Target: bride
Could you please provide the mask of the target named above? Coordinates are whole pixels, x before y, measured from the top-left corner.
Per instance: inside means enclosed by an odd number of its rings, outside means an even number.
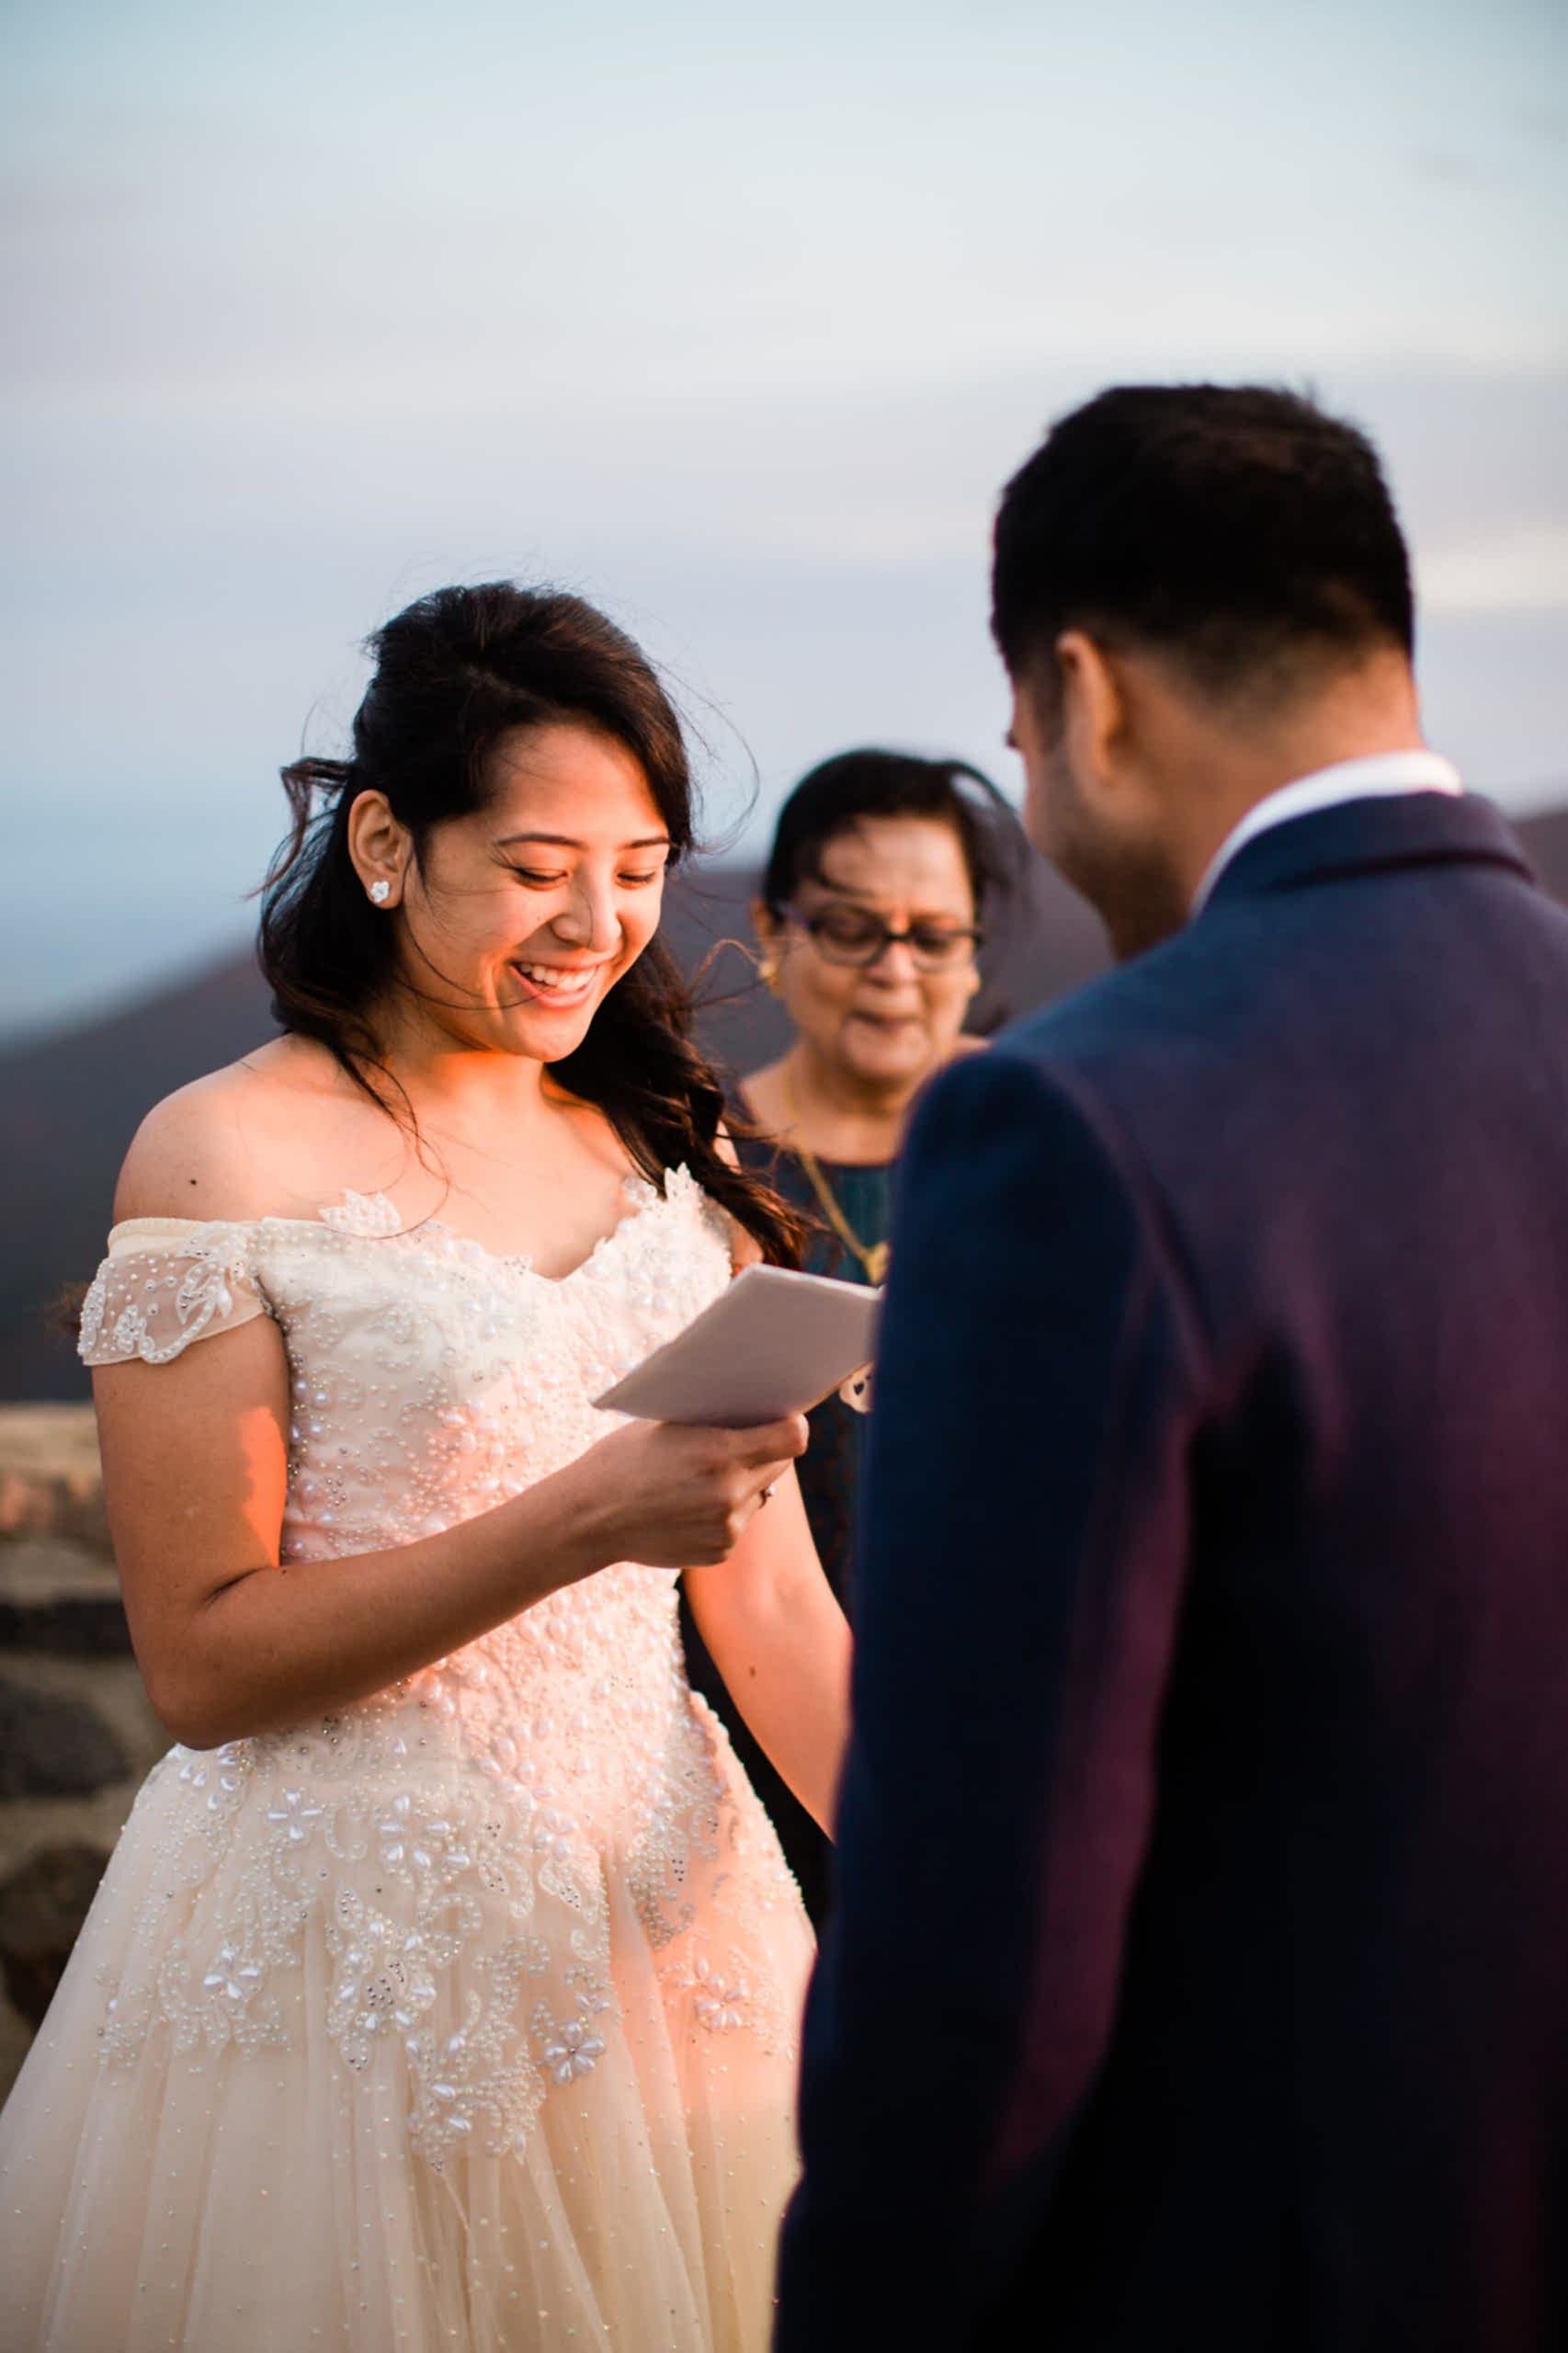
[[[793,2180],[793,2047],[812,1938],[769,1824],[678,1663],[675,1573],[744,1717],[811,1813],[827,1821],[846,1729],[848,1637],[813,1555],[792,1470],[804,1424],[735,1433],[619,1423],[590,1402],[757,1257],[790,1256],[790,1213],[731,1154],[656,928],[665,868],[691,841],[690,784],[678,722],[641,652],[582,600],[500,585],[432,595],[383,628],[348,763],[303,762],[286,774],[295,824],[268,883],[260,946],[284,1035],[159,1106],[131,1146],[80,1345],[95,1373],[108,1504],[138,1661],[176,1745],[142,1790],[56,1999],[0,2125],[0,2249],[8,2345],[72,2353],[306,2353],[306,2348],[762,2348],[768,2336],[776,2222]]]

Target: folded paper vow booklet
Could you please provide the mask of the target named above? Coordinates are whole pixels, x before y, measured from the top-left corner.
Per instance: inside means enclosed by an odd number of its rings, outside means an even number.
[[[762,1425],[817,1404],[871,1359],[881,1293],[856,1284],[765,1266],[752,1266],[692,1322],[595,1402],[598,1407],[645,1419],[735,1428]]]

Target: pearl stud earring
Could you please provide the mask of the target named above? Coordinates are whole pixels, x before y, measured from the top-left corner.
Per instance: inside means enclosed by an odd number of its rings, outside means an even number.
[[[384,906],[391,895],[391,882],[384,878],[379,878],[369,886],[369,896],[378,907]]]

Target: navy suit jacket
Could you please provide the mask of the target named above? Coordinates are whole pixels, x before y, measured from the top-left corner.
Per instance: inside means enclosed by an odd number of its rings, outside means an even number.
[[[781,2353],[1034,2347],[1055,2353],[1511,2353],[1568,2344],[1568,916],[1534,887],[1510,832],[1486,802],[1426,795],[1351,802],[1256,836],[1186,931],[943,1075],[916,1115],[901,1180],[858,1558],[856,1726],[841,1802],[835,1907],[809,2003],[802,2099],[803,2176],[781,2247]]]

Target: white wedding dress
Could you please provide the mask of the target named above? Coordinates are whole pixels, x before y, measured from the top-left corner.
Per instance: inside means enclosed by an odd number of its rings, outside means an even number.
[[[0,2340],[10,2353],[311,2353],[318,2346],[369,2353],[730,2353],[767,2344],[777,2226],[794,2176],[792,2079],[811,1933],[768,1822],[679,1663],[674,1574],[625,1563],[604,1570],[369,1701],[295,1730],[165,1756],[141,1791],[53,2005],[0,2123]],[[718,1293],[732,1272],[725,1221],[681,1170],[659,1191],[635,1179],[623,1222],[572,1276],[553,1281],[430,1222],[404,1233],[384,1199],[354,1196],[313,1220],[122,1224],[86,1302],[82,1347],[89,1362],[162,1361],[257,1313],[273,1314],[286,1337],[295,1400],[283,1557],[295,1563],[381,1549],[446,1529],[567,1463],[614,1424],[588,1402]]]

